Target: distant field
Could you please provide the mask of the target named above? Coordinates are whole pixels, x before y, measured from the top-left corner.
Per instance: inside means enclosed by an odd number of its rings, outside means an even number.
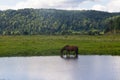
[[[0,55],[1,57],[6,56],[45,56],[56,55],[60,55],[60,50],[63,46],[67,44],[70,45],[75,45],[79,47],[79,54],[82,55],[120,55],[120,35],[113,35],[95,36],[80,35],[62,36],[56,36],[38,35],[34,35],[30,36],[0,36]]]

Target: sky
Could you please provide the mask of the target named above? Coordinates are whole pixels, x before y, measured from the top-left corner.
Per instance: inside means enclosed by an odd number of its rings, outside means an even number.
[[[50,8],[54,9],[58,9],[71,10],[97,10],[101,11],[114,12],[120,12],[120,0],[0,0],[0,10],[15,9],[15,10],[20,9],[29,8],[33,8],[37,9],[41,8],[52,9]]]

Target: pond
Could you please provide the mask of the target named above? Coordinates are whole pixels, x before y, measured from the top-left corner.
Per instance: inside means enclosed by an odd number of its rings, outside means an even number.
[[[40,56],[42,57],[6,57],[0,58],[0,80],[120,80],[120,57],[118,56],[79,56],[79,58],[77,59],[64,59],[58,56],[48,56],[44,57]]]

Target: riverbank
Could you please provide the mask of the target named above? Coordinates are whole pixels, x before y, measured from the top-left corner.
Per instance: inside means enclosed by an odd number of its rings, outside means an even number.
[[[42,35],[34,35],[30,36],[0,36],[0,57],[7,56],[47,56],[60,55],[60,50],[63,46],[68,44],[69,45],[75,45],[79,47],[79,54],[82,55],[120,55],[120,35],[107,35],[97,36],[79,35],[62,36],[58,36]]]

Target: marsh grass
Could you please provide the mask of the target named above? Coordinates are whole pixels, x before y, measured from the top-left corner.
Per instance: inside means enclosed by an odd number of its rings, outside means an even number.
[[[79,35],[75,35],[67,36],[69,35],[63,36],[59,36],[41,35],[34,35],[30,36],[0,36],[0,54],[1,58],[3,56],[47,56],[52,55],[52,56],[56,55],[60,55],[60,50],[63,46],[68,44],[71,45],[75,45],[79,47],[79,54],[82,55],[120,55],[120,36],[118,35],[111,35],[97,36]]]

